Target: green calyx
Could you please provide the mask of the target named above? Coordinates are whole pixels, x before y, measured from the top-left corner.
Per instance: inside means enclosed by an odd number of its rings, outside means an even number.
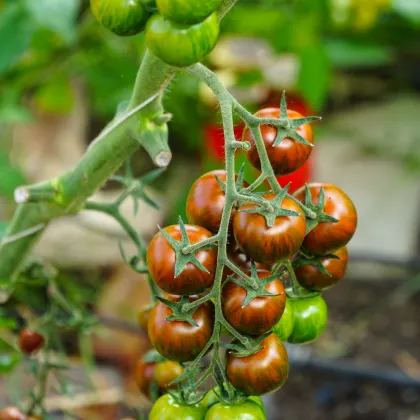
[[[325,195],[324,189],[322,186],[320,189],[318,204],[314,205],[312,200],[312,196],[308,185],[305,185],[306,194],[305,197],[305,207],[310,210],[315,214],[315,218],[307,218],[306,229],[306,235],[310,232],[320,223],[327,222],[337,223],[339,220],[335,218],[324,213]]]
[[[305,145],[311,147],[314,145],[310,143],[307,140],[297,133],[297,130],[301,125],[311,123],[322,118],[314,116],[292,119],[288,118],[286,98],[285,90],[282,96],[280,107],[280,119],[278,125],[274,124],[278,130],[276,138],[272,146],[274,147],[280,144],[281,141],[286,138],[291,138],[297,142]]]
[[[190,253],[184,253],[183,251],[187,246],[191,245],[186,231],[184,223],[181,217],[179,217],[179,224],[182,237],[180,241],[178,241],[173,238],[164,230],[159,227],[161,233],[169,243],[174,251],[176,260],[175,267],[175,277],[178,277],[179,275],[184,269],[186,265],[190,263],[194,265],[203,272],[210,273],[197,259],[194,254]]]
[[[248,337],[248,345],[246,348],[243,344],[239,343],[224,344],[220,344],[220,347],[223,347],[229,350],[231,350],[231,354],[236,357],[247,357],[252,355],[263,349],[261,345],[262,341],[263,341],[273,333],[270,331],[255,339]]]
[[[186,311],[184,305],[189,303],[189,297],[182,297],[180,301],[176,302],[172,301],[156,296],[159,301],[167,306],[172,310],[173,314],[165,319],[168,321],[181,321],[186,322],[190,324],[195,327],[199,326],[193,318],[194,313],[198,309],[195,307],[191,308],[190,310]]]
[[[143,356],[142,361],[146,363],[157,363],[164,362],[166,359],[159,353],[155,350],[154,349],[149,351]]]
[[[301,267],[307,265],[311,265],[317,268],[321,273],[330,277],[332,276],[325,268],[321,261],[324,259],[340,259],[337,255],[331,254],[326,255],[321,257],[315,256],[309,256],[301,254],[300,254],[298,258],[292,263],[293,268],[296,268]]]
[[[269,200],[264,200],[267,206],[262,206],[241,210],[240,211],[259,214],[265,217],[267,225],[270,228],[274,226],[276,218],[284,216],[299,216],[299,213],[294,211],[282,208],[281,204],[283,200],[287,195],[288,189],[290,185],[289,183],[283,190],[273,198]],[[257,195],[249,194],[256,197],[261,198]]]
[[[273,281],[279,278],[280,274],[276,274],[265,278],[259,278],[257,272],[256,264],[252,261],[251,270],[251,274],[250,278],[256,282],[251,285],[244,281],[233,277],[229,277],[229,280],[237,284],[246,290],[246,297],[243,303],[242,308],[247,307],[252,300],[259,297],[271,296],[272,297],[278,296],[281,294],[275,294],[271,293],[266,290],[266,286]]]

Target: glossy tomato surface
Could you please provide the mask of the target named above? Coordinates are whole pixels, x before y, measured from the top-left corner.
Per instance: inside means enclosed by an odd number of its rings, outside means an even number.
[[[28,420],[27,416],[16,407],[12,406],[8,406],[1,409],[0,410],[0,420]]]
[[[319,291],[327,289],[337,284],[344,276],[347,268],[348,260],[348,254],[347,247],[343,247],[332,253],[340,259],[328,258],[322,258],[320,261],[322,265],[331,276],[329,276],[324,273],[316,266],[308,264],[295,268],[295,274],[300,285],[311,290]]]
[[[155,371],[155,378],[158,385],[160,389],[165,390],[171,382],[178,378],[184,371],[182,367],[179,363],[172,361],[165,361],[157,364]]]
[[[217,9],[221,4],[221,0],[207,0],[203,1],[191,0],[157,0],[157,5],[160,13],[171,21],[186,24],[195,24],[201,22]]]
[[[155,283],[163,290],[168,293],[178,295],[191,295],[205,291],[205,289],[211,287],[213,283],[217,264],[217,251],[215,247],[208,248],[200,251],[195,254],[197,260],[210,272],[207,273],[201,270],[191,263],[187,264],[182,272],[175,279],[175,267],[176,257],[175,252],[160,231],[155,236],[150,243],[147,254],[147,261],[150,274]],[[186,231],[191,244],[199,242],[212,236],[211,232],[199,226],[185,225]],[[173,225],[164,229],[171,237],[178,241],[181,240],[182,235],[179,225]]]
[[[149,420],[204,420],[206,413],[206,407],[201,403],[193,405],[184,405],[180,404],[173,399],[169,394],[165,394],[157,400],[153,406],[149,416]]]
[[[216,45],[220,30],[218,16],[214,13],[201,22],[193,25],[180,24],[173,22],[160,15],[156,15],[150,18],[146,26],[145,39],[147,45],[154,55],[158,57],[163,61],[168,64],[179,67],[184,67],[189,66],[202,60]]]
[[[224,403],[218,403],[211,407],[206,414],[205,420],[265,420],[266,416],[264,410],[257,403],[250,399],[246,399],[243,403],[236,405],[228,405]]]
[[[262,125],[260,128],[269,159],[276,175],[285,175],[294,172],[305,164],[312,152],[312,147],[298,142],[290,138],[283,139],[278,145],[273,147],[273,144],[277,136],[277,128],[269,125]],[[243,140],[251,143],[252,147],[247,153],[247,157],[251,164],[257,169],[261,169],[261,165],[254,139],[249,129],[245,128],[243,135]],[[313,144],[313,132],[310,124],[304,124],[297,128],[297,133],[310,143]],[[267,108],[257,112],[256,115],[261,118],[280,118],[280,108]],[[292,119],[303,118],[301,114],[292,110],[288,110],[288,117]]]
[[[308,185],[314,205],[318,204],[321,187],[323,187],[325,196],[324,213],[339,220],[338,222],[323,222],[317,225],[305,238],[303,245],[303,249],[307,252],[314,255],[325,255],[333,252],[347,244],[354,235],[357,225],[357,214],[355,206],[349,197],[339,188],[333,184],[313,183]],[[305,203],[305,188],[303,187],[293,194],[301,202]]]
[[[278,278],[268,284],[264,289],[272,294],[277,296],[268,296],[256,297],[245,307],[243,307],[247,293],[245,289],[232,281],[227,282],[223,287],[222,296],[222,309],[226,320],[239,332],[249,335],[258,336],[268,331],[275,326],[282,316],[286,302],[286,294],[282,283]],[[260,279],[271,276],[273,273],[263,270],[259,270],[257,274]],[[247,275],[252,275],[248,271]]]
[[[276,218],[273,227],[268,227],[264,216],[256,213],[249,213],[241,211],[246,209],[255,208],[256,204],[248,203],[241,206],[234,218],[233,224],[233,228],[235,239],[238,245],[243,252],[254,260],[261,263],[272,264],[280,260],[292,257],[299,249],[305,236],[306,222],[305,216],[300,206],[290,198],[286,197],[282,202],[281,207],[290,210],[300,213],[298,216],[281,216]],[[269,194],[265,196],[268,200],[274,198],[275,195]]]
[[[213,332],[214,322],[214,307],[212,303],[208,302],[198,307],[192,318],[197,322],[198,326],[194,326],[187,322],[183,321],[169,321],[165,319],[173,314],[171,309],[163,303],[158,302],[152,311],[149,320],[149,337],[152,344],[159,353],[167,359],[182,362],[191,361],[202,351],[209,340]],[[179,301],[179,297],[174,299]]]
[[[303,344],[311,342],[317,339],[323,332],[326,326],[328,318],[328,308],[323,298],[319,295],[314,297],[298,298],[289,298],[293,310],[294,318],[294,327],[292,333],[287,340],[288,342],[298,344]]]
[[[226,181],[226,170],[214,170],[202,176],[195,181],[189,192],[186,205],[186,212],[189,223],[201,226],[214,233],[218,233],[225,203],[225,194],[216,177],[224,184]],[[235,211],[233,209],[231,216],[233,218]]]
[[[292,305],[289,298],[287,298],[285,308],[283,314],[278,323],[274,326],[273,331],[274,334],[283,341],[285,341],[289,338],[293,331],[294,325],[294,316],[293,312]]]
[[[217,386],[216,387],[210,390],[207,393],[202,401],[205,406],[209,409],[212,406],[220,402],[220,401],[214,390],[220,395],[220,388],[221,387]],[[252,401],[258,405],[260,406],[260,407],[263,411],[265,414],[265,408],[262,399],[258,396],[250,396],[246,399]]]
[[[44,343],[44,337],[35,331],[29,329],[25,329],[20,332],[19,337],[19,346],[22,352],[27,354],[31,354],[35,352],[41,348]]]
[[[91,0],[91,9],[93,14],[100,24],[117,35],[122,36],[131,36],[137,34],[143,30],[146,24],[149,14],[139,0]]]
[[[227,377],[234,387],[246,395],[260,395],[274,391],[283,386],[287,379],[289,371],[289,364],[287,352],[282,342],[275,334],[272,334],[260,343],[264,348],[251,356],[243,357],[238,357],[233,355],[229,352],[227,355],[226,366]]]

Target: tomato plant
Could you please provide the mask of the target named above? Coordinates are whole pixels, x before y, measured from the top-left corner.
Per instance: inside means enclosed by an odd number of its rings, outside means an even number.
[[[304,250],[309,253],[315,255],[325,255],[345,246],[350,240],[355,232],[357,225],[357,213],[354,204],[346,194],[340,189],[332,184],[313,183],[308,185],[310,196],[314,205],[318,205],[321,191],[323,189],[325,196],[325,201],[322,210],[325,214],[338,220],[337,222],[321,222],[312,230],[307,234],[304,240],[303,245]],[[306,194],[305,188],[301,188],[293,195],[302,202],[305,202]]]
[[[304,265],[299,265],[295,270],[297,279],[300,285],[308,289],[320,291],[335,285],[344,277],[348,262],[348,254],[347,247],[343,247],[332,253],[331,257],[327,256],[319,259],[315,259],[315,261],[307,260]]]
[[[213,332],[214,314],[214,309],[212,304],[208,302],[198,307],[193,316],[194,321],[199,325],[195,326],[185,321],[171,321],[166,319],[173,314],[169,307],[162,302],[158,302],[155,306],[150,315],[148,327],[149,335],[152,344],[159,353],[167,359],[182,362],[191,361],[202,351],[209,340]],[[173,297],[173,301],[180,300],[180,298]]]
[[[168,64],[179,67],[184,67],[189,66],[203,59],[206,55],[210,53],[216,44],[219,34],[219,22],[216,14],[212,13],[206,19],[199,23],[192,25],[181,24],[173,22],[160,15],[156,15],[149,19],[146,28],[146,41],[147,45],[152,52],[163,61]]]
[[[214,248],[210,248],[197,252],[195,258],[208,272],[203,271],[191,262],[188,262],[180,273],[176,276],[176,254],[162,232],[158,232],[155,236],[148,247],[147,260],[150,275],[159,287],[166,292],[177,295],[191,295],[202,292],[213,284],[216,267],[217,253]],[[185,227],[188,238],[192,244],[199,242],[212,236],[210,232],[202,227],[190,225],[186,225]],[[179,225],[174,225],[164,229],[165,233],[177,241],[182,240],[182,233]]]
[[[304,239],[306,225],[304,213],[298,204],[290,198],[285,198],[281,204],[284,209],[297,212],[299,216],[282,216],[275,219],[273,228],[268,226],[266,220],[262,215],[255,213],[249,213],[244,211],[255,208],[254,204],[248,203],[241,206],[233,221],[233,229],[236,242],[242,251],[247,255],[256,261],[263,263],[274,263],[280,260],[293,256],[299,249]],[[264,197],[268,199],[273,199],[275,195],[269,194]]]
[[[291,173],[303,166],[308,159],[312,151],[312,146],[301,143],[292,138],[285,138],[274,146],[273,144],[277,138],[278,131],[274,126],[267,125],[260,126],[261,132],[270,162],[276,175],[286,175]],[[245,128],[243,135],[243,140],[251,143],[251,148],[247,153],[248,160],[256,169],[261,169],[261,165],[255,141],[249,129]],[[309,143],[313,145],[313,133],[310,124],[304,124],[297,128],[297,133]],[[280,108],[267,108],[258,112],[256,115],[262,118],[280,118]],[[287,110],[288,117],[292,119],[303,118],[301,114],[292,110]]]
[[[143,30],[147,21],[149,14],[139,0],[91,0],[91,10],[98,22],[106,28],[120,36],[131,36],[137,34]]]
[[[35,331],[29,330],[30,329],[25,329],[20,332],[19,337],[19,346],[22,352],[27,354],[31,354],[35,352],[41,348],[44,343],[44,337]]]
[[[240,285],[232,281],[227,282],[223,288],[222,295],[222,307],[223,313],[227,321],[238,331],[250,335],[260,335],[270,330],[280,319],[284,311],[286,300],[286,296],[283,285],[280,280],[276,279],[265,285],[265,290],[274,296],[263,296],[254,298],[245,307],[244,304],[246,299],[247,291]],[[267,271],[259,270],[257,273],[259,278],[263,279],[273,275]]]
[[[200,23],[218,8],[221,4],[222,0],[207,0],[202,2],[198,2],[194,0],[157,0],[157,5],[161,14],[171,21],[183,24],[193,24]]]
[[[206,414],[205,420],[265,420],[266,416],[264,411],[259,404],[249,399],[240,404],[234,405],[229,405],[222,403],[217,403],[210,408]]]
[[[323,332],[326,326],[328,318],[328,311],[327,306],[323,298],[319,295],[315,296],[312,296],[300,298],[290,298],[289,297],[294,317],[293,331],[286,341],[297,344],[302,344],[311,342],[317,339]]]
[[[202,403],[198,403],[190,405],[182,404],[176,401],[173,397],[168,394],[165,394],[156,401],[152,408],[149,418],[149,420],[204,420],[206,413],[206,407]]]
[[[285,348],[281,341],[275,334],[271,334],[261,342],[262,349],[252,355],[245,357],[238,357],[229,352],[226,359],[226,372],[229,380],[235,388],[247,395],[261,395],[276,390],[283,386],[287,379],[289,371],[289,365],[288,356]]]

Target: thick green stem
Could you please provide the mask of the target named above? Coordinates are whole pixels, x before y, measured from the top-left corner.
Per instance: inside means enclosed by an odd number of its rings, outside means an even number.
[[[7,299],[13,283],[22,266],[26,256],[30,253],[43,229],[15,241],[8,241],[8,237],[18,235],[24,232],[30,231],[36,226],[46,226],[48,222],[54,218],[75,213],[81,209],[84,203],[124,162],[131,154],[135,152],[142,142],[141,132],[148,122],[162,112],[161,97],[165,88],[170,81],[174,74],[174,69],[168,66],[147,52],[140,67],[129,107],[128,112],[135,110],[138,105],[146,102],[146,106],[119,124],[111,124],[112,129],[105,129],[106,135],[100,135],[96,142],[89,149],[75,168],[50,183],[57,189],[57,195],[53,202],[25,203],[20,205],[10,225],[6,236],[0,247],[0,290],[3,289],[2,300]],[[153,152],[153,136],[147,136],[144,140],[147,144],[148,150]],[[161,153],[163,147],[160,143],[154,152]],[[134,130],[138,134],[136,139],[132,134]],[[147,99],[155,97],[148,104]]]

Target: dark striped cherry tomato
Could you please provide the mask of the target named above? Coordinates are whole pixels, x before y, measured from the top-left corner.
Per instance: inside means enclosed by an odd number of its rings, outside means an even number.
[[[238,331],[245,334],[256,336],[261,335],[273,328],[281,318],[285,307],[286,300],[286,296],[282,282],[278,278],[269,283],[264,289],[276,296],[264,296],[254,298],[245,308],[243,306],[247,293],[245,289],[232,281],[227,282],[223,287],[222,296],[222,307],[223,313],[227,321]],[[263,279],[272,275],[272,273],[264,270],[259,270],[257,273],[259,278]]]
[[[26,354],[31,354],[35,352],[41,348],[44,344],[44,337],[35,331],[27,329],[25,329],[20,332],[19,337],[19,346],[22,352]]]
[[[213,332],[214,322],[214,306],[209,301],[198,307],[193,316],[193,318],[199,326],[194,326],[187,322],[183,321],[168,321],[167,318],[173,314],[171,309],[165,304],[158,302],[150,314],[148,330],[151,343],[161,355],[170,360],[181,362],[185,362],[193,360],[204,348],[211,337]],[[172,297],[173,300],[179,300],[179,297]],[[195,300],[190,297],[190,301]]]
[[[298,142],[290,138],[283,139],[278,145],[273,147],[273,144],[277,136],[277,128],[269,125],[262,125],[260,128],[270,162],[276,175],[285,175],[293,172],[303,166],[308,159],[312,151],[312,147]],[[261,165],[254,139],[249,129],[245,128],[243,135],[243,141],[249,141],[252,145],[251,149],[247,152],[247,157],[250,163],[257,169],[261,169]],[[310,124],[304,124],[297,128],[297,133],[310,143],[313,144],[313,132]],[[280,108],[266,108],[257,112],[256,115],[261,118],[280,118]],[[301,114],[292,110],[287,110],[288,117],[292,119],[303,118]]]
[[[198,251],[195,255],[197,259],[210,273],[206,273],[191,263],[188,263],[179,275],[175,278],[175,252],[165,237],[159,232],[155,236],[150,243],[147,254],[147,261],[150,274],[155,283],[163,290],[168,293],[178,295],[191,295],[203,292],[213,285],[217,262],[217,250],[213,247]],[[199,226],[185,225],[186,231],[191,244],[199,242],[212,236],[211,232]],[[181,240],[182,235],[179,225],[175,225],[164,228],[165,232],[177,241]]]
[[[227,355],[226,368],[227,377],[234,387],[246,395],[260,395],[274,391],[283,386],[287,379],[289,371],[289,364],[287,352],[282,342],[275,334],[272,334],[262,341],[261,346],[264,348],[251,356],[243,357],[238,357],[229,352]]]
[[[234,218],[233,225],[234,234],[237,244],[244,253],[256,261],[261,263],[272,264],[283,259],[290,258],[299,250],[305,235],[306,225],[306,221],[305,216],[300,206],[290,198],[286,197],[281,204],[282,208],[298,212],[300,216],[281,216],[276,218],[274,226],[270,228],[267,225],[265,217],[256,213],[251,213],[240,211],[246,209],[255,208],[256,204],[248,203],[241,206]],[[274,194],[269,194],[264,196],[268,199],[274,198]]]
[[[319,183],[313,183],[308,185],[312,198],[313,204],[318,204],[321,187],[323,187],[325,196],[324,207],[324,213],[339,220],[338,222],[322,222],[309,232],[303,243],[303,249],[307,252],[314,255],[325,255],[333,252],[347,244],[354,235],[357,225],[357,214],[355,206],[349,197],[340,189],[335,185]],[[301,202],[305,203],[305,188],[303,187],[293,194]]]
[[[308,264],[295,268],[295,274],[300,285],[308,289],[319,291],[327,289],[337,284],[344,276],[347,268],[348,260],[348,254],[347,247],[343,247],[332,253],[340,259],[328,258],[321,258],[320,262],[325,269],[331,276],[329,276],[322,272],[319,268],[314,265]]]

